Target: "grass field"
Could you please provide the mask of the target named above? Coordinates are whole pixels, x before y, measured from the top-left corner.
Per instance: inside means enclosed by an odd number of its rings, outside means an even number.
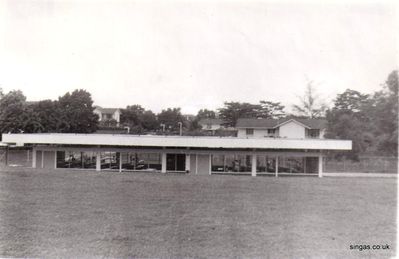
[[[49,171],[43,172],[26,169],[15,169],[0,171],[0,257],[158,257],[181,258],[185,257],[208,258],[232,257],[261,258],[383,258],[395,255],[396,239],[396,179],[378,178],[343,178],[283,177],[277,179],[272,177],[168,175],[157,174],[66,171]],[[350,250],[349,245],[390,244],[390,250]]]

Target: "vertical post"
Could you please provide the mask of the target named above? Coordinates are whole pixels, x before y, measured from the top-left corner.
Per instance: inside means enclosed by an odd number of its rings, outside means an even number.
[[[185,170],[188,174],[189,173],[191,168],[190,161],[190,154],[186,154],[185,159]]]
[[[319,155],[318,172],[318,177],[322,177],[323,171],[323,158],[322,154]]]
[[[257,162],[257,158],[256,154],[252,154],[252,158],[251,169],[251,174],[254,178],[256,175]]]
[[[42,150],[41,153],[41,168],[44,168],[44,150]]]
[[[9,155],[9,148],[7,144],[5,151],[5,166],[8,166],[8,162],[9,158],[8,159]]]
[[[122,170],[122,152],[119,152],[119,171],[121,174]]]
[[[196,154],[196,161],[195,170],[195,174],[198,174],[198,154]]]
[[[307,166],[306,163],[307,158],[305,156],[303,159],[303,164],[304,170],[302,171],[306,174],[307,173],[306,166]]]
[[[102,153],[98,152],[96,154],[96,171],[101,171],[101,154]]]
[[[209,175],[213,174],[212,173],[212,156],[213,155],[209,154]]]
[[[36,159],[37,161],[36,156],[37,152],[35,148],[33,148],[32,151],[32,168],[36,168]]]
[[[30,156],[30,151],[28,148],[27,153],[27,162],[29,162],[30,158],[29,160]]]
[[[275,177],[278,177],[278,172],[279,158],[280,157],[276,156],[275,161]]]
[[[162,173],[166,173],[167,156],[167,155],[164,151],[161,156],[161,160],[162,164],[161,171]]]
[[[58,168],[57,167],[57,150],[52,151],[54,152],[54,169]]]

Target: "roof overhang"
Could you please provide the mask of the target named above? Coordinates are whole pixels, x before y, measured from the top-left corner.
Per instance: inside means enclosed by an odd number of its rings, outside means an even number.
[[[97,146],[117,146],[126,147],[130,146],[153,147],[162,147],[166,148],[170,147],[193,148],[213,148],[218,149],[222,148],[229,149],[297,149],[322,150],[351,150],[353,141],[347,140],[306,139],[270,138],[252,138],[220,137],[162,136],[151,136],[147,135],[143,136],[120,134],[121,135],[96,134],[62,134],[54,133],[52,134],[2,134],[3,143],[22,145],[28,144],[37,145],[74,145]]]

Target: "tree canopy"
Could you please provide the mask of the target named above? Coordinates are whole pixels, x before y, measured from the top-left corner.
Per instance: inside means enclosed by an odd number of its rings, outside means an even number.
[[[373,95],[363,94],[357,91],[348,89],[343,93],[338,95],[335,100],[333,108],[327,110],[326,115],[328,123],[326,138],[348,139],[352,140],[353,144],[351,155],[355,158],[360,154],[371,153],[373,154],[397,156],[398,140],[398,71],[393,71],[388,77],[384,85],[382,90],[375,93]]]
[[[316,92],[315,88],[313,85],[313,81],[309,81],[306,87],[305,94],[301,97],[299,97],[299,104],[293,105],[293,108],[297,115],[310,118],[317,118],[324,117],[324,114],[327,108],[327,105],[322,101],[320,97]]]
[[[93,113],[94,109],[91,94],[84,90],[81,89],[73,91],[72,93],[67,93],[63,96],[58,98],[59,115],[61,120],[58,126],[59,132],[71,133],[69,132],[78,133],[90,133],[96,131],[98,124],[98,116]]]

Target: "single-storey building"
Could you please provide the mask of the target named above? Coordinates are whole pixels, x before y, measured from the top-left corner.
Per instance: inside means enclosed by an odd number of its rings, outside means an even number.
[[[259,138],[225,137],[173,136],[152,136],[148,135],[140,136],[135,135],[73,134],[45,133],[29,134],[2,134],[2,141],[9,145],[26,146],[32,149],[32,168],[63,169],[89,169],[94,170],[158,172],[162,173],[173,172],[183,172],[199,175],[226,174],[271,175],[313,175],[321,177],[323,170],[322,158],[327,150],[350,150],[352,146],[351,140],[334,140],[307,138]]]

